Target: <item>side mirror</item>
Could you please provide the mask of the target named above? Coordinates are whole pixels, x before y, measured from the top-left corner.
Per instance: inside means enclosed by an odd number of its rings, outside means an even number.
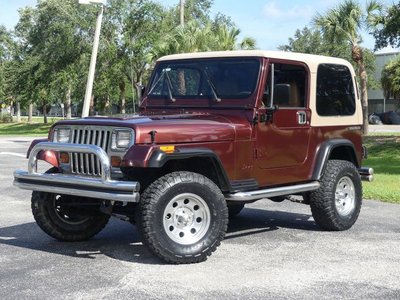
[[[290,101],[291,97],[291,89],[290,84],[276,84],[274,85],[273,104],[278,105],[289,106]]]
[[[145,93],[145,86],[144,85],[141,85],[139,86],[140,90],[142,99]]]

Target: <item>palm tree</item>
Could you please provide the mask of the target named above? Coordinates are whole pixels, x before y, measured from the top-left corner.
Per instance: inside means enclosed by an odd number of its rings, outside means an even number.
[[[361,41],[360,31],[371,28],[375,23],[375,21],[382,9],[382,5],[376,1],[372,0],[367,4],[365,10],[356,0],[345,0],[344,2],[329,10],[323,15],[319,14],[314,18],[313,22],[321,31],[324,36],[333,43],[339,43],[347,42],[351,48],[352,58],[356,64],[358,73],[360,79],[361,93],[361,98],[363,113],[363,133],[368,134],[368,104],[367,81],[367,72],[365,67],[363,50],[360,45]]]
[[[390,61],[384,68],[382,72],[381,82],[384,93],[384,97],[388,100],[391,96],[392,97],[396,100],[400,100],[400,58],[397,58],[397,59]]]
[[[215,33],[215,44],[213,48],[216,50],[229,50],[244,49],[242,50],[254,49],[256,43],[254,39],[249,37],[245,37],[239,44],[238,42],[238,38],[240,34],[240,29],[233,27],[229,28],[225,25],[223,25],[218,27]]]

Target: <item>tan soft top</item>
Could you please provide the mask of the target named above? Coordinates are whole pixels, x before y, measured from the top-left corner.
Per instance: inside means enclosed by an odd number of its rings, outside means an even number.
[[[239,50],[237,51],[220,51],[202,52],[190,53],[176,54],[164,56],[158,59],[158,61],[177,60],[203,58],[235,57],[260,57],[271,58],[303,62],[309,66],[311,72],[315,72],[319,64],[325,63],[345,65],[352,69],[351,64],[347,61],[343,59],[331,57],[307,54],[301,53],[278,51],[252,50]]]
[[[317,69],[320,64],[335,64],[347,66],[351,73],[353,78],[355,78],[355,73],[351,64],[347,61],[343,59],[324,56],[314,55],[300,53],[277,51],[251,50],[242,50],[238,51],[227,51],[205,52],[191,53],[177,54],[161,57],[158,61],[193,59],[210,58],[237,57],[262,57],[290,61],[301,62],[306,64],[311,72],[310,81],[310,105],[311,111],[316,112],[316,99]],[[361,126],[362,122],[362,114],[361,103],[358,98],[358,93],[356,93],[356,113],[352,116],[320,116],[316,113],[312,113],[311,120],[311,126],[337,126],[341,125],[345,126],[354,125]],[[353,82],[355,91],[357,89],[356,82]]]

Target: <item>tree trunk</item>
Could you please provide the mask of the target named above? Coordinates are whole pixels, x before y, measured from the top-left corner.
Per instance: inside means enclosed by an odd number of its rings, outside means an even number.
[[[17,109],[16,114],[16,120],[17,122],[21,122],[21,113],[20,106],[20,102],[18,102],[20,101],[16,102],[16,111]]]
[[[31,103],[29,104],[28,113],[28,123],[33,123],[33,104]]]
[[[137,97],[136,97],[138,105],[141,102],[142,98],[142,85],[140,83],[136,83],[138,84],[135,84],[136,93]],[[136,104],[134,101],[133,105],[137,105]],[[136,106],[135,107],[135,112],[136,110]]]
[[[10,103],[10,111],[11,119],[14,114],[15,113],[14,108],[14,100],[11,100]],[[12,99],[14,99],[13,96]]]
[[[106,114],[106,115],[111,113],[111,105],[110,96],[108,95],[107,94],[104,108],[104,114]]]
[[[135,87],[137,97],[136,98],[138,107],[139,106],[142,100],[142,94],[143,90],[142,83],[142,75],[143,74],[139,73],[137,75]],[[133,103],[134,113],[136,113],[136,104],[134,100],[133,99]],[[133,85],[132,86],[133,88]]]
[[[184,26],[184,10],[185,0],[180,0],[180,26],[184,27],[182,26]]]
[[[361,91],[360,92],[362,108],[363,118],[363,134],[366,135],[368,134],[368,103],[367,80],[367,72],[365,68],[363,56],[363,52],[360,46],[356,45],[353,45],[352,50],[352,56],[353,60],[357,63],[358,71],[360,79],[360,87]]]
[[[43,106],[43,110],[44,124],[47,124],[48,123],[47,112],[47,104],[44,104]]]
[[[183,96],[186,95],[186,90],[185,75],[183,70],[179,70],[178,73],[178,79],[179,85],[178,90],[179,94]]]
[[[94,95],[92,94],[90,101],[89,116],[91,116],[95,115],[94,108]]]
[[[71,97],[71,86],[69,86],[66,95],[65,103],[66,119],[71,119],[72,117],[71,102],[72,104]]]
[[[126,112],[126,93],[125,82],[122,80],[119,85],[120,91],[120,112],[121,114],[125,114]]]

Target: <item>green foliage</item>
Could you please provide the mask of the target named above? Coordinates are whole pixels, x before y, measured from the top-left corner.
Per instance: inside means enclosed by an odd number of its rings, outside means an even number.
[[[248,49],[255,49],[256,45],[256,41],[252,38],[246,36],[242,41],[238,41],[240,30],[231,23],[229,19],[225,18],[220,15],[219,14],[215,20],[208,19],[205,23],[201,23],[197,20],[192,20],[188,22],[183,26],[178,26],[163,38],[160,43],[155,46],[150,54],[150,59],[154,59],[163,55],[189,52],[212,51],[225,50]]]
[[[368,131],[368,94],[367,90],[368,86],[368,73],[366,67],[364,49],[360,46],[361,40],[361,30],[369,29],[376,23],[376,19],[380,18],[382,7],[378,2],[372,0],[363,7],[355,0],[345,0],[336,6],[330,9],[323,15],[317,14],[313,21],[314,24],[326,39],[332,43],[342,44],[346,42],[351,50],[351,58],[357,67],[356,69],[359,77],[360,89],[360,97],[363,108],[363,132],[365,135]]]
[[[7,113],[1,113],[0,116],[0,123],[12,123],[13,121],[13,116],[12,118],[11,114]]]
[[[375,48],[380,49],[390,45],[397,48],[400,47],[400,2],[390,7],[381,17],[376,19],[376,27],[373,33],[376,40],[375,43]]]
[[[375,21],[381,17],[382,5],[378,2],[374,0],[367,2],[365,7],[362,7],[358,1],[352,0],[344,0],[336,6],[330,9],[324,15],[317,14],[313,20],[313,22],[326,38],[332,42],[341,42],[346,41],[353,45],[357,45],[362,42],[360,33],[362,30],[369,29],[377,22]]]
[[[0,100],[3,101],[10,96],[7,90],[6,77],[7,79],[6,73],[7,64],[8,65],[12,58],[12,54],[14,46],[14,41],[13,43],[11,32],[8,31],[4,26],[0,25]]]
[[[400,140],[399,136],[387,135],[380,135],[378,136],[368,136],[364,142],[368,149],[369,154],[369,158],[363,161],[363,165],[373,167],[375,172],[375,178],[373,182],[363,184],[364,197],[368,199],[378,199],[384,201],[396,203],[400,203],[400,187],[399,183],[400,179],[400,146],[399,148]]]
[[[381,81],[385,96],[386,99],[393,98],[399,101],[400,101],[400,57],[397,57],[397,58],[389,62],[384,68],[382,72],[382,74]]]
[[[211,0],[185,0],[185,18],[186,24],[184,28],[179,27],[179,5],[167,9],[155,0],[114,0],[107,2],[103,20],[93,93],[94,99],[91,113],[95,110],[101,113],[108,113],[112,105],[118,105],[121,112],[125,111],[127,97],[133,97],[137,102],[141,95],[139,86],[148,79],[150,67],[159,56],[170,53],[242,48],[246,49],[255,48],[255,41],[249,37],[238,43],[239,29],[234,25],[230,18],[222,14],[217,14],[213,20],[210,16]],[[64,102],[66,108],[71,107],[71,101],[80,106],[84,95],[96,21],[99,7],[94,5],[79,5],[77,0],[39,0],[34,8],[27,7],[20,10],[20,18],[13,33],[7,32],[4,27],[0,27],[0,96],[4,97],[6,90],[9,98],[20,102],[25,109],[32,102],[45,113],[51,104]]]

